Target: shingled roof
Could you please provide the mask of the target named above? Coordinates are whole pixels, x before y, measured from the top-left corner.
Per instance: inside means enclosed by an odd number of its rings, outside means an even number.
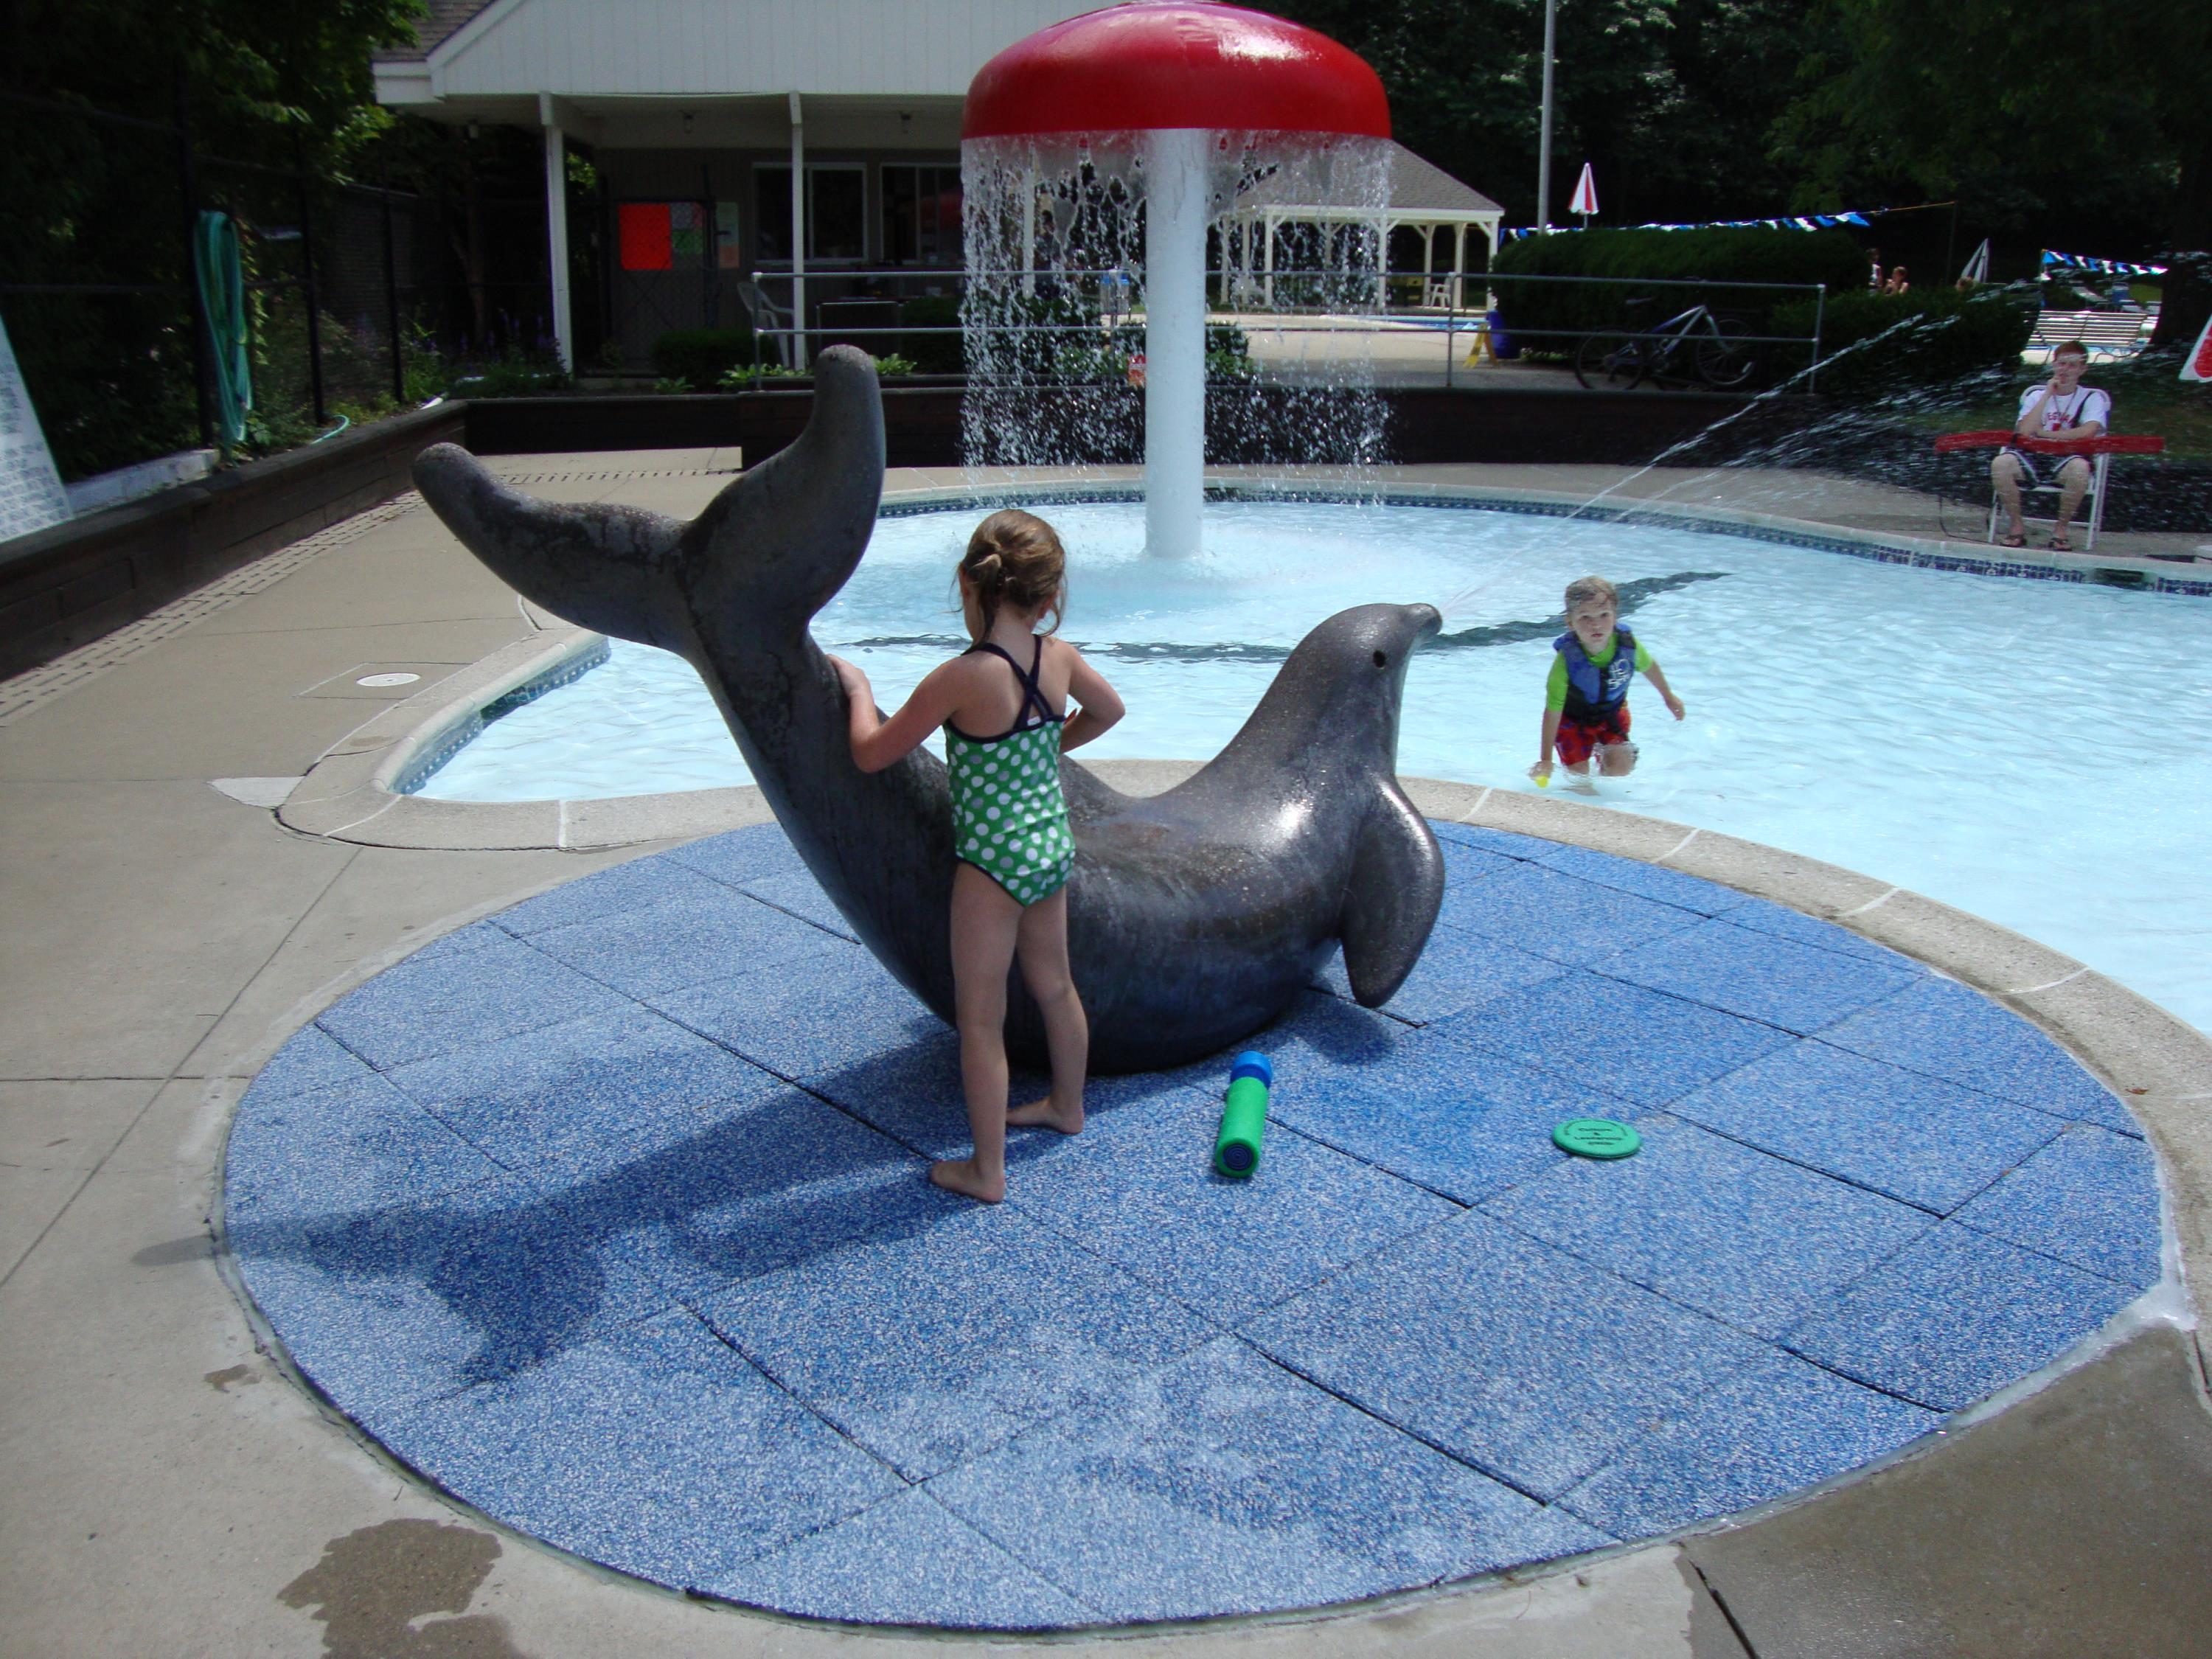
[[[1392,140],[1389,212],[1402,215],[1433,211],[1480,214],[1503,213],[1499,204]],[[1242,197],[1237,204],[1242,209],[1312,205],[1297,201],[1295,175],[1285,173],[1261,180]]]
[[[493,0],[428,0],[426,13],[417,27],[416,40],[411,45],[382,48],[372,52],[373,62],[418,62],[426,60],[431,51],[490,4]]]

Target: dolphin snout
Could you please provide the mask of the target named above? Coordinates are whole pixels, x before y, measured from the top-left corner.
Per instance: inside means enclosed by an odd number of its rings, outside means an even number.
[[[1441,629],[1442,619],[1441,611],[1437,607],[1424,603],[1418,603],[1406,607],[1415,625],[1413,638],[1417,643],[1433,638]]]

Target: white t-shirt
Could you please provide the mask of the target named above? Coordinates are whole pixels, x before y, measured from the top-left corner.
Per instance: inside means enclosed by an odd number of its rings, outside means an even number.
[[[2111,398],[2106,392],[2078,384],[2070,397],[2051,396],[2044,404],[2036,425],[2039,434],[2063,431],[2094,422],[2100,424],[2106,432],[2110,430]],[[2048,391],[2048,382],[2032,386],[2021,393],[2016,422],[2026,416],[2031,404]]]

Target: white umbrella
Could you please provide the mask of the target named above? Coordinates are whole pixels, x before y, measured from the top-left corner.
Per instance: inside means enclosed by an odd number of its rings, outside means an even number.
[[[1982,283],[1988,282],[1990,250],[1990,240],[1985,238],[1974,252],[1961,271],[1960,279],[1961,283]]]
[[[1569,210],[1581,216],[1586,228],[1589,219],[1598,212],[1598,203],[1592,166],[1587,161],[1582,171]]]

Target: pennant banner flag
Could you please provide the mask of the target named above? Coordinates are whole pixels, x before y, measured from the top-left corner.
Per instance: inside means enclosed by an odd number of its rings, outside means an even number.
[[[2043,251],[2040,261],[2042,267],[2088,270],[2098,274],[2134,276],[2165,275],[2166,267],[2064,253],[2047,249]]]

